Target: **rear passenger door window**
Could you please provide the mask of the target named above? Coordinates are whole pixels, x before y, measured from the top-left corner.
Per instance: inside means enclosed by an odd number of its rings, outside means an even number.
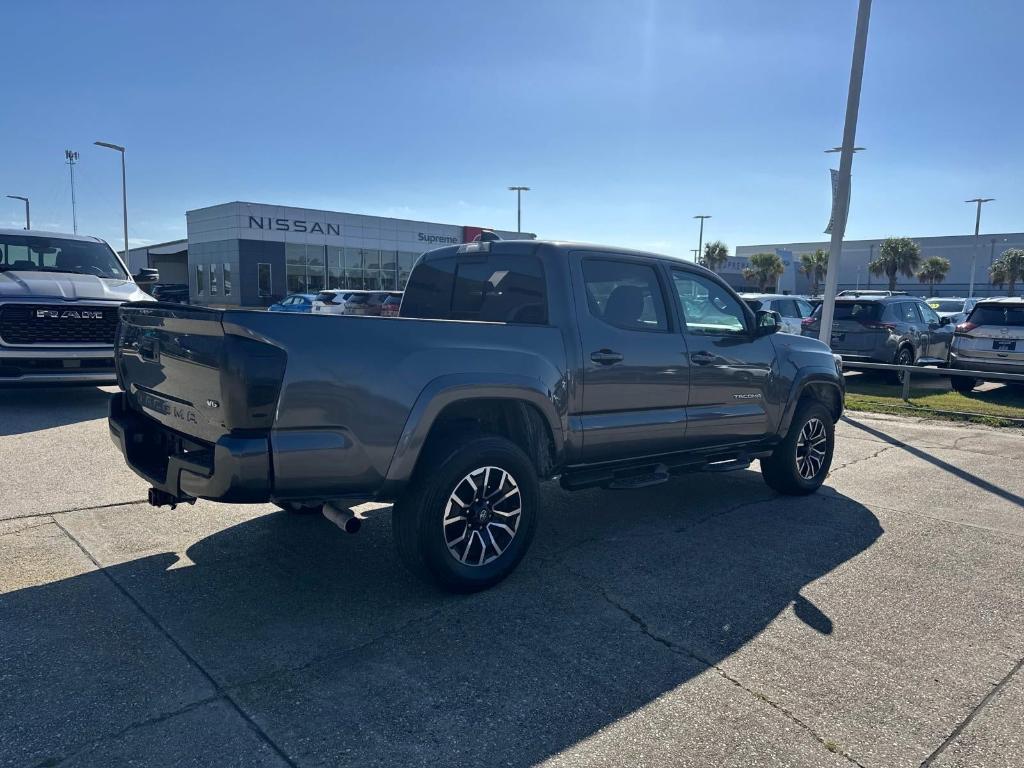
[[[795,301],[791,299],[780,299],[775,301],[773,307],[782,317],[791,318],[797,318],[799,315]]]
[[[635,331],[664,332],[668,330],[666,307],[655,269],[647,264],[601,259],[583,259],[583,272],[588,308],[591,315],[607,324],[621,329]]]
[[[913,324],[919,324],[921,321],[914,304],[910,302],[904,302],[900,304],[900,317],[905,322]]]

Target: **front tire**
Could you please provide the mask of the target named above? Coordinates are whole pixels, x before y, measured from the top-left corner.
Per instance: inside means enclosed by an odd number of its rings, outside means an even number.
[[[530,459],[513,443],[503,437],[485,436],[454,445],[436,445],[424,459],[408,489],[394,505],[392,524],[396,546],[401,560],[415,574],[453,592],[475,592],[494,585],[510,574],[525,554],[533,538],[539,512],[539,480]]]
[[[762,476],[767,485],[778,492],[789,495],[804,495],[812,493],[821,486],[829,471],[834,451],[834,425],[831,412],[821,402],[808,401],[799,406],[785,438],[778,444],[770,457],[761,460]]]

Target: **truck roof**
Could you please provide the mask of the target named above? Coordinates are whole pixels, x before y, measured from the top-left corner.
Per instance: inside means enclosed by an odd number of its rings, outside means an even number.
[[[21,228],[0,228],[0,235],[11,235],[37,237],[45,237],[90,242],[104,242],[101,238],[67,233],[39,230],[28,230]]]
[[[669,255],[621,247],[574,241],[532,239],[508,240],[501,239],[488,242],[489,250],[498,252],[506,250],[521,251],[528,248],[530,252],[536,248],[545,246],[567,252],[580,250],[615,255],[630,255],[657,259],[711,273],[711,271],[692,261]],[[425,252],[422,257],[427,260],[444,257],[450,254],[458,252],[469,244],[445,246]]]

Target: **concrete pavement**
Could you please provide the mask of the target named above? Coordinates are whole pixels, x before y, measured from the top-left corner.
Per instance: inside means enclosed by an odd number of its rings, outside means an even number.
[[[531,551],[513,577],[486,594],[447,596],[405,574],[393,552],[387,508],[368,507],[362,533],[347,537],[323,519],[288,515],[267,507],[205,504],[156,511],[143,504],[145,484],[125,468],[106,434],[104,397],[96,390],[51,390],[0,397],[0,765],[402,765],[1020,766],[1024,715],[1024,475],[1019,471],[1024,439],[1018,432],[854,414],[841,425],[833,473],[821,493],[796,500],[769,492],[756,471],[684,477],[646,490],[568,492],[546,487],[544,516]]]

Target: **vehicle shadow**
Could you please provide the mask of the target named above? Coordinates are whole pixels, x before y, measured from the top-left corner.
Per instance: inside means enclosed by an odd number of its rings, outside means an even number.
[[[89,386],[6,387],[0,388],[0,436],[17,435],[106,417],[109,399],[113,389]]]
[[[487,592],[469,596],[446,595],[407,576],[393,554],[388,510],[369,513],[360,536],[346,536],[321,518],[271,513],[219,531],[177,553],[165,551],[0,596],[0,656],[7,695],[0,699],[0,732],[13,765],[59,760],[136,723],[160,723],[195,700],[228,697],[297,765],[532,765],[582,741],[689,681],[736,652],[787,609],[813,633],[831,634],[834,621],[800,592],[805,586],[872,546],[883,530],[866,507],[836,493],[796,499],[774,496],[759,483],[702,475],[639,491],[567,493],[546,487],[546,514],[531,553],[510,580]],[[175,754],[188,763],[189,739],[182,733],[173,740]]]

